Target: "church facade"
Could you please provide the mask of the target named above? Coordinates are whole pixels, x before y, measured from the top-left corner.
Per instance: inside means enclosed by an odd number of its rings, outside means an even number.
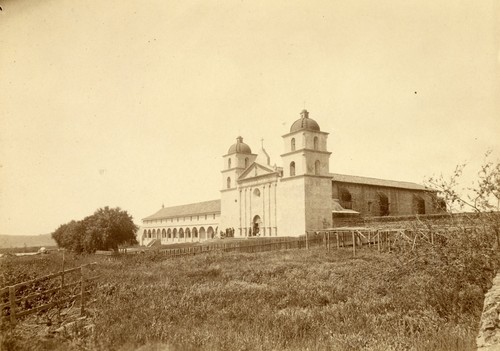
[[[375,216],[426,214],[439,212],[435,194],[420,184],[330,173],[330,153],[327,143],[329,133],[320,130],[318,123],[310,117],[308,111],[302,110],[300,118],[291,125],[290,132],[282,136],[284,148],[281,157],[283,167],[272,166],[268,155],[263,146],[256,155],[240,136],[223,157],[221,193],[220,199],[211,201],[165,208],[144,219],[138,234],[141,244],[199,241],[217,237],[221,231],[231,231],[235,237],[268,236],[299,236],[307,232],[335,226],[335,218],[344,215]]]

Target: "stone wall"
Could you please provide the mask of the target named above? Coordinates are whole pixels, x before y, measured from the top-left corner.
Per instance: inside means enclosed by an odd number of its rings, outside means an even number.
[[[483,311],[481,318],[479,334],[476,341],[478,351],[487,351],[500,350],[500,273],[494,278],[492,287],[485,295]]]
[[[431,214],[440,212],[436,207],[435,198],[434,194],[425,191],[412,189],[396,188],[386,187],[355,183],[348,183],[332,181],[332,197],[341,200],[340,202],[343,207],[350,208],[361,213],[362,216],[377,216],[382,215],[381,212],[380,194],[384,194],[387,198],[389,203],[389,216],[409,215],[418,213],[416,199],[419,198],[425,200],[425,214]],[[341,189],[347,190],[351,196],[351,204],[342,203],[341,194]]]

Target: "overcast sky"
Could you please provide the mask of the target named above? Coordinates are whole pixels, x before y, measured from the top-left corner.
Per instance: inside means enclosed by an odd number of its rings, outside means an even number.
[[[489,148],[498,159],[500,150],[500,7],[497,0],[467,1],[369,1],[209,1],[39,0],[0,1],[0,234],[36,234],[52,232],[62,223],[83,218],[103,206],[121,207],[132,215],[136,223],[165,206],[215,199],[220,197],[222,157],[239,134],[258,153],[261,137],[273,163],[281,166],[282,138],[305,106],[324,132],[329,132],[330,172],[421,182],[426,176],[441,173],[450,174],[456,164],[467,161],[472,175]]]

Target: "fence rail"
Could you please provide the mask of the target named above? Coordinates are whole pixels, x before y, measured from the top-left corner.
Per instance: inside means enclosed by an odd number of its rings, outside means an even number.
[[[376,248],[379,252],[386,251],[390,252],[394,250],[414,250],[423,243],[433,245],[436,239],[457,230],[474,230],[474,227],[443,226],[431,229],[425,228],[377,228],[355,227],[331,228],[322,230],[306,232],[303,236],[296,238],[287,237],[254,239],[225,243],[211,243],[193,246],[168,249],[164,248],[151,250],[170,258],[189,256],[214,252],[233,252],[254,253],[268,251],[292,249],[308,249],[312,247],[323,247],[329,251],[333,249],[350,248],[354,257],[361,247]],[[144,253],[144,251],[135,251],[135,253]]]
[[[92,294],[92,287],[100,276],[85,277],[82,270],[98,265],[94,262],[41,277],[9,286],[0,289],[0,298],[4,301],[0,306],[1,316],[8,317],[12,326],[16,325],[18,319],[23,317],[59,306],[67,302],[80,300],[80,314],[83,315],[85,310],[85,296]],[[47,281],[61,277],[61,281],[59,286],[31,293],[25,296],[17,297],[17,294],[23,292],[21,288],[32,287],[43,281]],[[44,297],[50,299],[56,293],[61,293],[69,290],[72,295],[63,297],[56,296],[56,299],[49,302],[44,301]],[[78,280],[71,283],[65,283],[64,277],[73,273],[78,273]],[[32,301],[40,297],[42,304],[34,307],[26,302]],[[77,293],[69,289],[81,286]],[[29,291],[31,289],[24,289]]]

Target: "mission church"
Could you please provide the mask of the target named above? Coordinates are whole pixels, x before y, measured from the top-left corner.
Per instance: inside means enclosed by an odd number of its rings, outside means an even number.
[[[289,133],[283,135],[284,152],[280,155],[283,167],[272,166],[269,155],[262,146],[259,152],[255,155],[240,135],[223,157],[221,193],[220,199],[178,206],[163,208],[144,219],[138,234],[140,244],[145,245],[156,243],[166,244],[175,242],[200,241],[217,237],[221,231],[231,231],[235,237],[268,236],[299,236],[308,232],[336,226],[347,216],[371,217],[376,216],[391,216],[435,213],[439,211],[434,193],[420,184],[332,173],[329,166],[330,156],[327,145],[328,133],[321,130],[317,122],[310,117],[307,110],[302,110],[300,118],[291,125]]]

